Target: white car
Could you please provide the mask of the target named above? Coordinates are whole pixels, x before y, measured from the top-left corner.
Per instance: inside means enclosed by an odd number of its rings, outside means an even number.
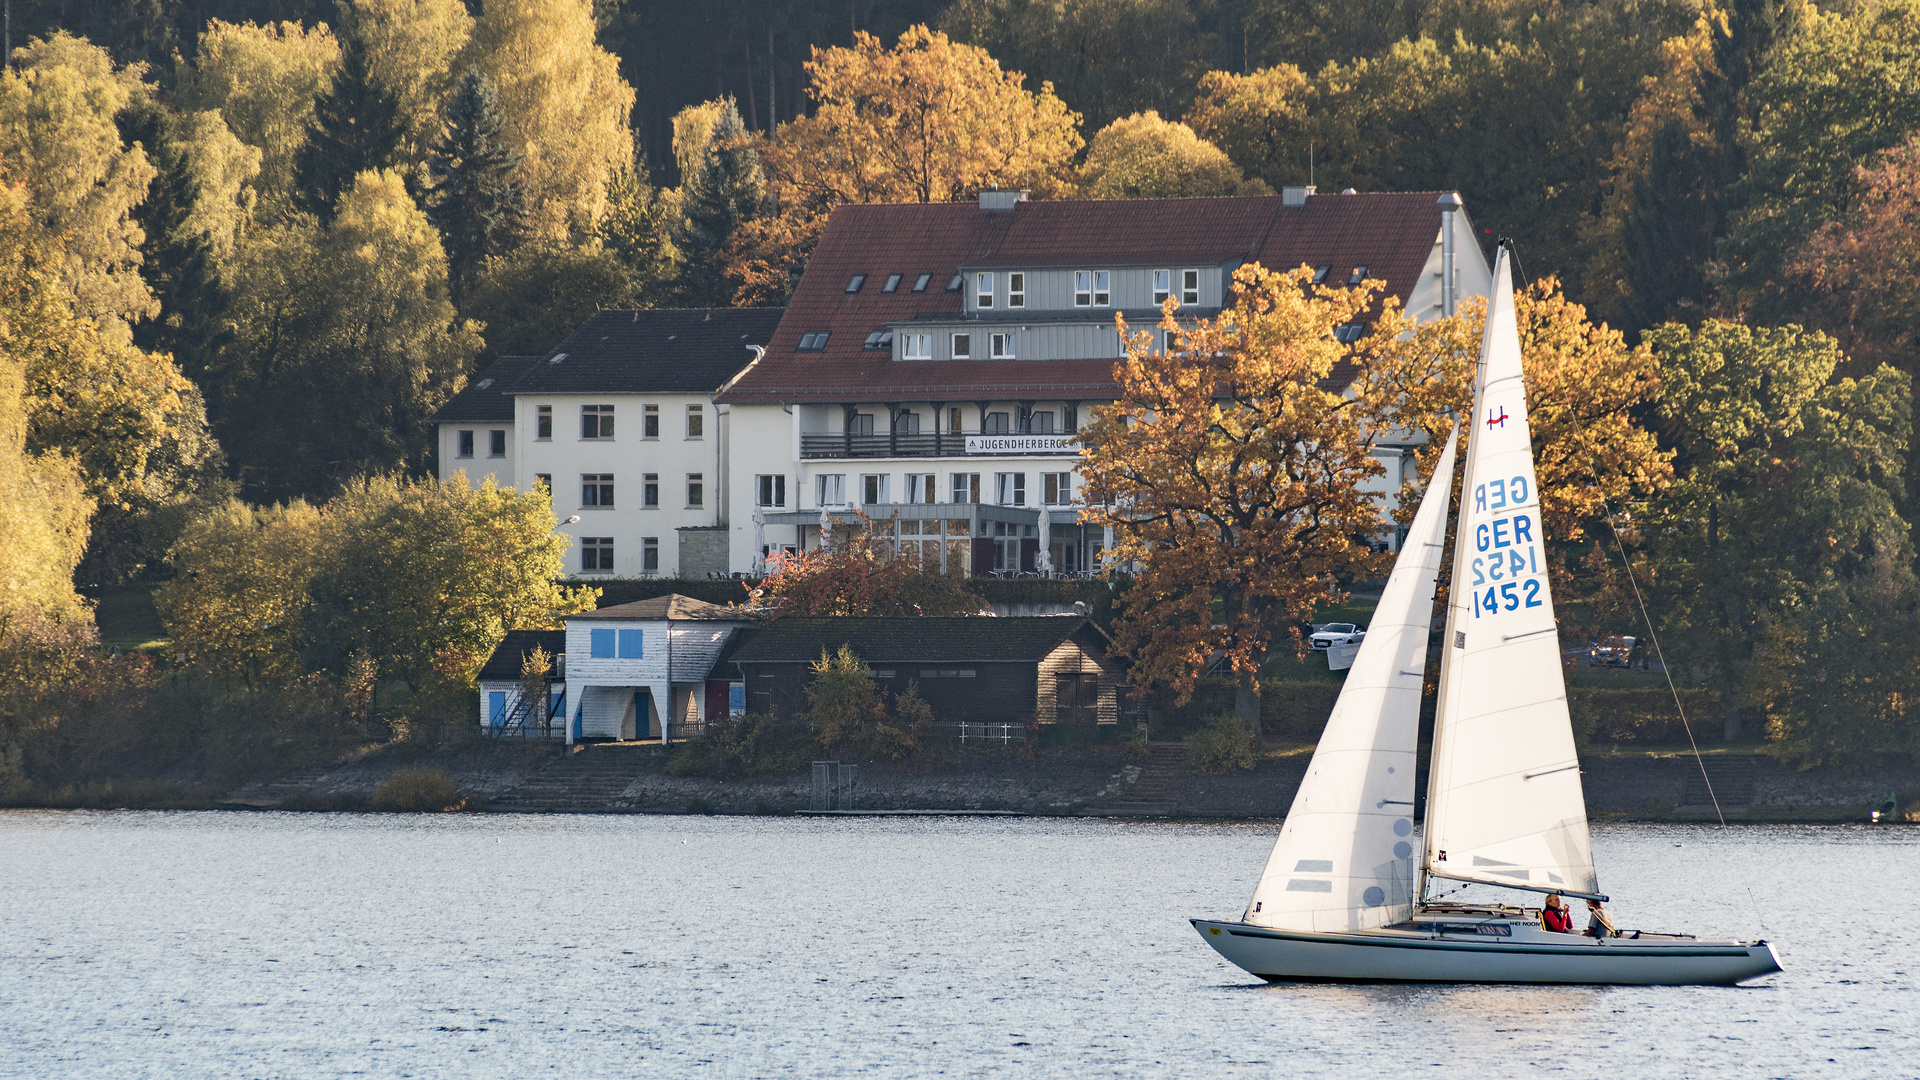
[[[1318,651],[1324,651],[1334,645],[1357,644],[1363,640],[1366,634],[1366,630],[1349,623],[1332,623],[1319,626],[1310,637],[1311,649]]]

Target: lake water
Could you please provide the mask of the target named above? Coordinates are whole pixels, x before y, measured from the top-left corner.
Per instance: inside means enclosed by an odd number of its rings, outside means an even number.
[[[1264,985],[1220,961],[1184,920],[1239,915],[1272,841],[1272,826],[995,818],[825,819],[31,811],[0,813],[0,1075],[41,1078],[814,1076],[1473,1077],[1913,1077],[1920,1074],[1920,829],[1597,826],[1595,852],[1620,925],[1773,939],[1787,971],[1743,988],[1551,988]]]

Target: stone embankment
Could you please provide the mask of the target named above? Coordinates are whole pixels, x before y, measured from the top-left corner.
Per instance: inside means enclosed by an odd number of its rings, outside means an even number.
[[[573,748],[486,744],[420,755],[377,754],[330,768],[306,768],[232,791],[224,805],[266,808],[347,808],[363,804],[378,784],[400,768],[439,768],[481,808],[502,812],[791,814],[815,806],[811,771],[725,780],[670,775],[658,746],[602,744]],[[1145,756],[1107,748],[1049,751],[1033,757],[1010,751],[972,752],[941,764],[858,763],[850,795],[839,806],[859,811],[993,811],[1037,815],[1233,818],[1284,817],[1305,772],[1307,753],[1267,759],[1253,770],[1218,777],[1190,773],[1181,744],[1152,744]],[[1861,821],[1891,794],[1920,802],[1920,767],[1888,767],[1852,774],[1831,770],[1796,770],[1756,755],[1709,754],[1705,774],[1691,754],[1592,756],[1582,765],[1590,813],[1598,820],[1694,821],[1787,822]]]

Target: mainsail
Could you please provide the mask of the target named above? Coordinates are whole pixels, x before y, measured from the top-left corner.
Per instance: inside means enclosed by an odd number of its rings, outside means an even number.
[[[1496,261],[1463,483],[1429,784],[1424,867],[1431,876],[1576,895],[1597,893],[1577,756],[1572,735],[1542,529],[1508,254],[1503,247]]]
[[[1245,916],[1247,922],[1282,929],[1325,931],[1376,928],[1411,916],[1418,876],[1412,833],[1419,712],[1438,571],[1441,562],[1457,444],[1457,430],[1441,456],[1376,610]]]

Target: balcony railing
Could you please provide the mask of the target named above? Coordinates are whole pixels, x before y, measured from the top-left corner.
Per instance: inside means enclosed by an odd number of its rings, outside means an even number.
[[[970,437],[981,437],[982,432],[945,432],[936,434],[801,434],[801,455],[803,459],[849,459],[962,456],[967,454],[966,440]],[[1012,451],[1016,453],[1055,452],[1035,448]],[[998,437],[1020,437],[1015,433],[997,433]],[[1049,439],[1060,438],[1058,434],[1050,433],[1041,437]]]

